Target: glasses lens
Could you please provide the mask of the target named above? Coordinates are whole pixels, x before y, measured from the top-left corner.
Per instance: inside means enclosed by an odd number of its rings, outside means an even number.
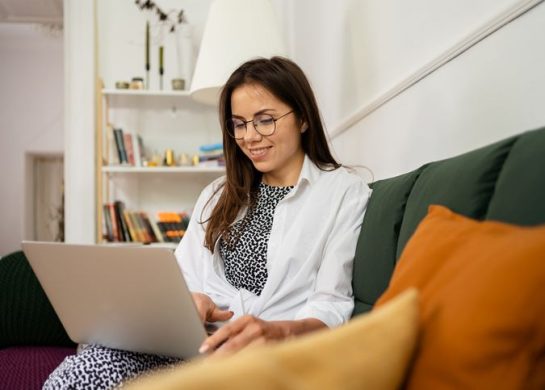
[[[246,124],[242,120],[234,118],[230,118],[232,119],[227,120],[226,125],[228,131],[231,136],[237,139],[242,138],[244,137],[246,130]]]
[[[256,129],[259,133],[266,136],[274,133],[275,129],[275,122],[272,116],[268,114],[260,114],[254,118],[253,122]]]

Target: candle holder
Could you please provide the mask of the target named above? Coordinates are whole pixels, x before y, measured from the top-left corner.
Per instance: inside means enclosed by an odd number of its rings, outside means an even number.
[[[160,90],[163,90],[163,84],[164,64],[164,48],[165,47],[161,46],[159,48],[159,70],[160,86]]]
[[[146,89],[149,89],[149,82],[150,60],[150,28],[149,21],[147,21],[146,23],[146,27],[145,48],[145,58],[146,80]]]
[[[185,88],[185,80],[181,78],[176,78],[171,80],[172,88],[174,90],[184,90]]]

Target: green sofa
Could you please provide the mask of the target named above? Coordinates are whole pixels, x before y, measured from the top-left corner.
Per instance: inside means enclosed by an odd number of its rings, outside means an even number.
[[[387,287],[397,261],[406,243],[431,204],[443,205],[458,213],[477,219],[496,220],[523,225],[545,224],[545,127],[509,138],[459,156],[427,164],[407,174],[376,182],[371,185],[373,191],[363,224],[356,251],[353,283],[355,299],[354,316],[369,311]],[[12,266],[0,268],[0,279],[9,283],[9,294],[4,290],[4,299],[0,304],[11,307],[10,312],[3,312],[0,321],[0,333],[3,337],[0,352],[9,353],[7,346],[50,344],[68,347],[66,354],[75,352],[74,347],[64,333],[45,296],[21,253],[16,263],[12,258]],[[33,313],[43,313],[43,319],[37,318]],[[32,310],[26,306],[13,306],[20,305],[33,305]],[[27,372],[32,372],[33,367],[26,367]],[[31,288],[25,287],[31,282]]]
[[[354,266],[353,285],[355,300],[354,316],[369,311],[377,299],[386,289],[397,261],[408,240],[426,214],[430,204],[443,205],[460,214],[479,220],[496,220],[521,225],[536,225],[545,223],[545,128],[523,133],[470,152],[444,160],[430,163],[406,174],[372,183],[373,192],[368,205],[357,247]]]

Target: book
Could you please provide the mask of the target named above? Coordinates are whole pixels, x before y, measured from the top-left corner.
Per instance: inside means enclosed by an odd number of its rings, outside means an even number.
[[[189,221],[189,217],[187,213],[159,212],[158,215],[158,220],[157,224],[163,236],[165,242],[179,242],[183,237],[187,228]]]
[[[104,157],[106,165],[116,165],[120,164],[119,156],[118,152],[115,138],[113,130],[114,130],[112,126],[108,124],[107,130],[105,150]]]
[[[135,133],[133,136],[134,158],[135,164],[133,164],[137,167],[139,167],[143,166],[143,165],[142,161],[145,160],[143,142],[143,140],[141,136]]]
[[[128,163],[133,166],[135,166],[135,162],[134,149],[132,134],[128,132],[124,132],[123,135],[124,145],[127,156]]]
[[[118,128],[114,128],[113,132],[118,153],[119,159],[120,164],[128,164],[128,160],[125,148],[124,142],[124,138],[122,129]]]
[[[107,205],[109,209],[109,214],[112,228],[113,240],[111,241],[120,241],[120,233],[118,225],[118,217],[117,219],[115,208],[113,203],[108,203]]]
[[[120,228],[120,241],[131,242],[132,238],[125,219],[124,214],[125,204],[121,201],[118,200],[114,202],[114,208],[115,208],[118,225]]]
[[[213,143],[211,144],[205,144],[200,146],[199,149],[200,153],[215,152],[219,151],[223,152],[223,144],[221,143]]]
[[[132,210],[129,214],[131,219],[132,224],[134,228],[136,235],[136,241],[141,242],[145,244],[145,243],[149,242],[143,229],[142,228],[142,222],[140,221],[140,217],[137,212],[133,211]]]
[[[167,233],[168,229],[165,222],[157,221],[156,224],[159,230],[163,240],[163,242],[172,242],[170,238]]]
[[[216,167],[225,165],[224,152],[222,143],[217,143],[213,144],[206,144],[199,147],[199,152],[198,157],[199,161],[197,165],[201,167]]]
[[[158,240],[152,227],[151,224],[150,220],[146,212],[139,212],[140,216],[142,220],[149,242],[158,242]]]
[[[133,220],[137,233],[140,242],[145,243],[151,243],[152,239],[148,231],[143,218],[143,212],[137,212],[135,211],[131,213]]]
[[[135,212],[134,214],[137,222],[139,231],[143,241],[142,242],[146,243],[150,243],[151,241],[151,237],[150,237],[146,227],[145,224],[143,217],[143,213],[141,212]]]
[[[123,216],[131,237],[131,241],[134,242],[138,242],[140,241],[137,233],[136,228],[133,223],[133,218],[132,220],[131,212],[128,210],[123,210]]]
[[[149,219],[150,225],[154,233],[157,240],[157,242],[165,242],[164,236],[163,235],[157,224],[157,222],[151,218]]]
[[[103,233],[103,238],[110,242],[114,241],[113,230],[111,221],[110,210],[108,204],[104,204],[103,207],[103,218],[105,227],[105,231]]]

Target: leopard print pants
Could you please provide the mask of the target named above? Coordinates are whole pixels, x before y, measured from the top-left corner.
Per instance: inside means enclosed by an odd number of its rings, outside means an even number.
[[[50,375],[43,387],[44,390],[77,389],[110,389],[122,387],[124,383],[138,376],[156,369],[170,367],[183,361],[180,359],[118,350],[96,345],[89,345],[77,354],[67,357]]]

